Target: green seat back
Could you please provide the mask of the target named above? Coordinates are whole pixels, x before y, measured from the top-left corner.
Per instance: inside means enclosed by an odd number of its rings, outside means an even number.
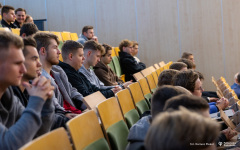
[[[136,102],[136,106],[138,110],[140,115],[142,115],[144,112],[149,110],[148,104],[147,103],[145,99],[143,100],[142,100],[137,103]]]
[[[114,65],[112,60],[109,65],[108,63],[108,65],[114,72],[115,74],[116,72]]]
[[[150,92],[154,93],[155,93],[155,92],[157,88],[155,88],[150,90],[152,91]]]
[[[150,100],[152,96],[152,95],[153,94],[149,93],[145,95],[144,96],[149,107],[150,109],[151,107],[151,105]]]
[[[109,140],[112,150],[125,150],[128,143],[127,139],[129,131],[127,126],[123,120],[120,120],[120,121],[114,124],[107,129],[106,132],[108,136]]]
[[[120,67],[119,59],[115,56],[111,58],[113,59],[112,60],[115,68],[116,74],[119,78],[122,74],[121,65]]]
[[[107,142],[105,138],[102,138],[92,143],[83,149],[84,150],[110,150],[110,149]]]
[[[59,41],[58,49],[61,50],[63,43],[62,41]]]
[[[136,109],[133,109],[129,111],[124,115],[124,119],[125,117],[129,130],[132,126],[133,125],[140,119],[140,117]]]

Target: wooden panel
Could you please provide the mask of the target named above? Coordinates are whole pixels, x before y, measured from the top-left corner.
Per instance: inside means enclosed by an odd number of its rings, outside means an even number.
[[[134,0],[129,1],[129,0],[114,1],[108,0],[103,0],[99,1],[97,0],[96,3],[97,7],[96,8],[96,14],[97,26],[98,30],[97,30],[99,42],[104,43],[110,44],[112,46],[117,47],[121,41],[121,40],[126,39],[133,40],[137,40],[136,35],[136,20],[134,4]]]
[[[62,149],[67,150],[72,150],[72,147],[69,140],[67,133],[63,127],[56,129],[41,136],[28,143],[21,148],[19,149],[22,150],[40,150],[47,149],[58,150]]]
[[[127,87],[130,91],[132,95],[133,99],[135,103],[135,104],[139,102],[140,101],[145,99],[143,94],[139,83],[138,82],[134,82],[136,83],[131,84]]]
[[[81,32],[84,25],[90,25],[95,26],[94,7],[94,0],[72,0],[68,1],[64,0],[49,0],[47,1],[48,17],[48,30],[51,31],[68,31],[74,33],[78,33],[78,36]]]
[[[133,109],[135,109],[135,107],[133,103],[133,99],[132,98],[129,90],[128,89],[124,89],[124,90],[119,91],[121,92],[116,93],[117,98],[119,103],[121,107],[121,109],[123,113],[124,116],[127,112],[128,112]]]
[[[102,130],[95,112],[92,110],[89,111],[80,115],[76,117],[67,122],[67,124],[68,130],[69,130],[76,150],[81,150],[93,142],[100,139],[100,138],[104,138],[104,136]]]
[[[204,86],[205,90],[217,90],[211,82],[211,76],[218,77],[224,74],[223,64],[222,41],[222,35],[221,12],[221,1],[217,0],[180,0],[179,3],[180,28],[182,52],[187,51],[193,53],[195,57],[195,61],[197,66],[196,69],[197,70],[204,74],[205,79]]]
[[[149,1],[137,1],[137,15],[138,23],[139,55],[139,59],[143,62],[148,66],[150,66],[163,60],[163,61],[168,62],[172,60],[177,60],[179,57],[179,46],[178,33],[177,0],[153,0]]]
[[[240,44],[239,42],[240,38],[240,20],[237,18],[239,18],[240,10],[240,1],[232,0],[223,0],[223,13],[224,31],[225,51],[226,71],[226,80],[231,86],[234,82],[234,75],[238,72],[240,71],[239,67],[240,61],[240,52],[239,54]]]
[[[121,112],[120,107],[118,103],[116,98],[115,97],[111,97],[113,98],[110,98],[103,102],[98,105],[97,108],[99,114],[104,128],[106,130],[112,125],[115,123],[116,123],[121,120],[124,120]]]
[[[84,103],[87,107],[87,108],[91,110],[92,108],[95,112],[96,111],[96,107],[97,105],[105,100],[106,100],[106,99],[103,94],[99,91],[98,91],[96,92],[95,92],[85,97],[84,97],[83,101]]]
[[[43,0],[5,0],[5,4],[7,5],[11,5],[12,6],[16,9],[18,8],[22,8],[26,9],[27,13],[28,14],[32,16],[34,20],[37,19],[46,19],[45,6],[45,1]],[[0,2],[2,2],[1,0]]]

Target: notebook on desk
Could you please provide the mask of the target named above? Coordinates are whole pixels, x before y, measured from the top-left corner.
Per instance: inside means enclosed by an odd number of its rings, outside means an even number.
[[[216,112],[218,113],[214,113],[210,114],[210,117],[214,119],[220,120],[221,119],[220,112]],[[233,109],[227,109],[229,110],[225,110],[224,113],[229,117],[233,116],[235,112]]]

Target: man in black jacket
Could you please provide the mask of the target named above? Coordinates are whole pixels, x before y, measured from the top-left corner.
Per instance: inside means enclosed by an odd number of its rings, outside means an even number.
[[[125,80],[127,81],[131,81],[129,80],[135,81],[133,74],[138,72],[146,68],[146,66],[145,64],[141,62],[137,63],[137,62],[132,55],[133,49],[133,45],[131,41],[127,40],[123,40],[119,45],[120,52],[119,53],[120,63],[123,74],[125,74]]]
[[[59,65],[65,72],[67,74],[69,82],[77,89],[79,93],[81,93],[84,97],[93,93],[99,91],[107,98],[114,96],[114,93],[118,92],[118,89],[115,88],[111,89],[100,89],[94,85],[90,83],[90,82],[85,76],[85,75],[78,71],[82,65],[85,58],[84,57],[83,47],[80,43],[70,40],[64,43],[62,47],[62,51],[63,61],[65,62],[60,62]]]

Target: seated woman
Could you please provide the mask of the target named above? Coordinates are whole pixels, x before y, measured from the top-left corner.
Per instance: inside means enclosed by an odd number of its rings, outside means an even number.
[[[99,79],[99,80],[103,82],[105,86],[110,86],[119,85],[123,88],[127,87],[128,85],[132,83],[131,81],[124,83],[113,71],[108,65],[112,60],[112,47],[106,44],[101,45],[105,48],[105,52],[102,56],[99,63],[95,66],[94,67],[94,72]]]

